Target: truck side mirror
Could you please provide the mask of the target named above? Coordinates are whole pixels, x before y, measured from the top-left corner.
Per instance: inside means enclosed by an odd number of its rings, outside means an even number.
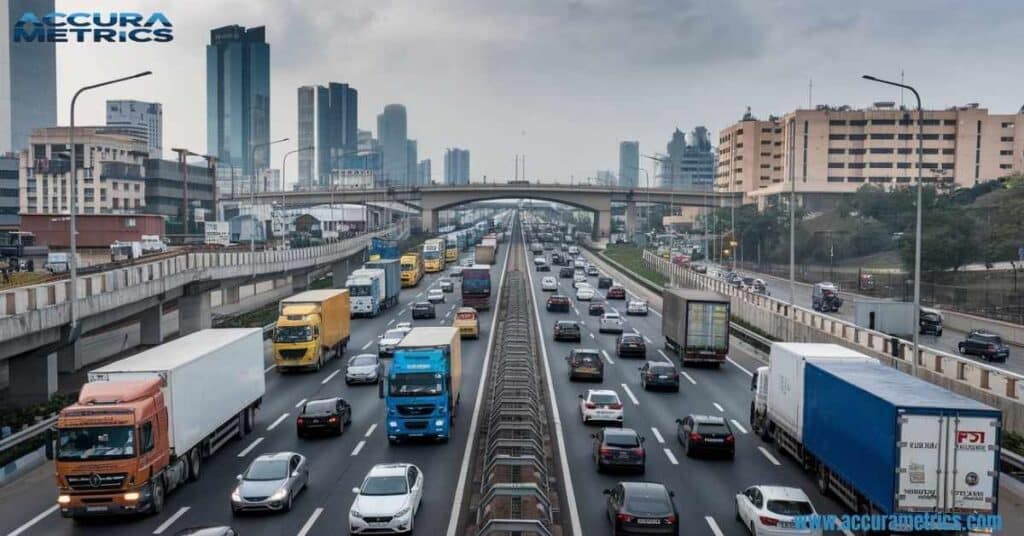
[[[387,381],[386,379],[380,379],[382,380],[378,382],[378,397],[381,399],[385,398],[384,397],[385,385]]]
[[[55,429],[52,428],[47,431],[46,435],[45,448],[45,458],[48,460],[53,460],[55,456],[56,445],[57,435]]]

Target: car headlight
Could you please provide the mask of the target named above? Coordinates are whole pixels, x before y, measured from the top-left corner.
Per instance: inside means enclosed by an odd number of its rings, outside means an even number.
[[[394,515],[394,517],[402,517],[406,515],[411,511],[411,507],[410,506],[406,506],[397,511]]]
[[[270,500],[275,501],[279,500],[283,500],[287,495],[287,491],[284,487],[276,491],[270,496]]]
[[[238,488],[235,488],[231,494],[231,499],[236,502],[240,502],[241,498],[239,493]]]
[[[355,518],[362,519],[362,515],[361,514],[358,510],[353,507],[350,511],[350,515]]]

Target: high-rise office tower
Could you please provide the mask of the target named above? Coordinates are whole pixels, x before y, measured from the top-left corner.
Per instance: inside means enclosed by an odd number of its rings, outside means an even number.
[[[303,86],[298,89],[298,148],[306,149],[298,153],[298,183],[305,187],[316,185],[323,186],[327,184],[334,169],[343,168],[342,160],[345,155],[354,153],[358,150],[357,91],[345,84],[331,82],[328,86]]]
[[[269,168],[270,114],[270,48],[265,37],[265,27],[246,28],[238,25],[231,25],[211,30],[211,42],[207,47],[207,132],[208,154],[217,156],[224,165],[233,165],[243,174],[251,176],[253,165],[257,169]]]
[[[430,158],[419,161],[417,173],[418,181],[419,185],[427,185],[431,184],[432,176],[432,163]]]
[[[382,162],[382,174],[381,181],[386,185],[403,186],[409,184],[408,175],[409,170],[408,159],[409,150],[407,134],[407,116],[405,107],[400,104],[390,104],[385,107],[383,112],[377,116],[377,132]]]
[[[418,166],[418,148],[416,140],[407,140],[407,170],[406,175],[407,179],[406,186],[419,185]]]
[[[0,47],[0,154],[19,151],[28,148],[28,141],[34,129],[56,126],[57,119],[56,72],[56,53],[55,42],[15,42],[11,33],[15,23],[23,13],[32,12],[41,17],[55,11],[55,0],[20,0],[16,2],[5,2],[0,11],[0,40],[7,45]]]
[[[446,150],[444,163],[445,173],[445,184],[452,185],[468,185],[470,181],[470,151],[456,148],[451,148]]]
[[[639,184],[639,143],[636,141],[622,141],[619,147],[619,187],[636,188]]]
[[[108,100],[106,104],[106,124],[108,132],[124,134],[147,143],[150,159],[162,159],[162,105],[158,103],[132,100]]]
[[[714,182],[716,161],[715,153],[712,147],[708,132],[705,127],[698,126],[691,133],[687,142],[687,136],[677,128],[674,132],[671,140],[667,145],[668,156],[661,160],[661,171],[659,175],[661,188],[681,190],[710,190]]]

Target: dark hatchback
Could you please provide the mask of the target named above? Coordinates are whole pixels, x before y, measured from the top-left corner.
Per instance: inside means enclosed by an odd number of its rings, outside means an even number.
[[[688,457],[692,457],[699,453],[723,455],[731,459],[735,456],[735,437],[728,423],[722,417],[692,414],[682,419],[677,419],[677,438],[684,447],[685,452]]]
[[[981,330],[971,330],[963,342],[958,343],[958,349],[959,353],[967,355],[976,355],[988,361],[997,361],[1004,362],[1008,359],[1009,353],[1009,347],[1005,345],[999,335]]]
[[[559,278],[566,278],[570,279],[574,277],[575,272],[572,267],[562,267],[559,271]]]
[[[412,319],[431,319],[436,318],[436,314],[434,304],[427,302],[417,302],[411,307]]]
[[[554,265],[561,265],[563,261],[562,257],[560,253],[553,253],[551,256],[551,263]]]
[[[328,433],[340,436],[346,425],[351,423],[351,407],[348,402],[339,397],[312,400],[305,403],[302,407],[296,420],[297,434],[300,438],[319,433]]]
[[[601,382],[603,381],[603,370],[604,364],[598,351],[586,349],[573,349],[566,358],[568,365],[570,381],[586,379]]]
[[[648,390],[658,388],[672,390],[678,392],[680,389],[680,375],[678,371],[672,363],[660,361],[647,361],[643,366],[639,367],[640,373],[640,382],[644,390]]]
[[[604,304],[600,302],[592,302],[588,307],[588,316],[599,316],[603,315],[606,311]]]
[[[555,322],[553,329],[553,336],[555,341],[566,341],[581,342],[581,333],[580,326],[575,321],[567,320],[564,320]]]
[[[556,294],[551,296],[547,299],[546,306],[547,311],[552,312],[563,312],[568,313],[570,309],[570,301],[568,296]]]
[[[598,432],[593,434],[593,454],[598,472],[613,468],[633,470],[643,474],[645,470],[646,451],[643,445],[645,439],[634,430],[629,428],[605,428]]]
[[[618,336],[616,342],[616,352],[618,357],[633,357],[646,358],[646,345],[641,335],[630,333],[625,333]]]
[[[603,490],[606,497],[606,509],[609,520],[613,526],[613,535],[623,535],[642,534],[679,535],[679,517],[673,501],[674,494],[662,484],[654,482],[620,482],[614,488]]]
[[[597,282],[598,288],[601,289],[610,288],[613,284],[613,278],[606,276],[599,276]]]

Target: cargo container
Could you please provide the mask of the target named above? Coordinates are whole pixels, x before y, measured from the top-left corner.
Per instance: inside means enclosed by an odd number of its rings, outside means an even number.
[[[663,293],[663,313],[662,326],[666,348],[676,353],[684,366],[696,363],[706,363],[718,366],[725,362],[729,349],[730,317],[730,303],[727,297],[713,292],[688,289],[666,288]]]
[[[208,221],[204,223],[204,243],[207,245],[221,246],[226,247],[230,245],[230,223],[222,221]]]
[[[385,298],[385,270],[364,268],[355,270],[351,273],[346,281],[345,286],[350,293],[351,317],[363,316],[376,317],[382,308],[382,304]]]
[[[911,338],[917,325],[914,318],[914,302],[907,302],[854,299],[854,321],[860,327],[877,331],[898,337]]]
[[[374,261],[384,259],[398,259],[399,255],[398,242],[391,240],[387,240],[379,238],[372,238],[370,246],[368,250],[368,260]]]
[[[370,269],[382,269],[385,273],[384,279],[385,287],[385,297],[382,303],[382,309],[387,309],[397,305],[401,288],[401,273],[398,259],[383,259],[381,260],[365,262],[364,267]]]
[[[489,300],[491,293],[491,279],[490,275],[491,267],[487,265],[476,264],[462,270],[461,299],[463,307],[471,307],[479,311],[489,309]]]
[[[273,353],[278,372],[302,368],[320,369],[326,361],[336,356],[340,357],[350,337],[351,308],[349,291],[345,289],[326,289],[306,291],[281,300],[279,308],[279,315],[273,335]]]
[[[474,264],[490,265],[494,264],[496,256],[496,247],[481,244],[481,245],[475,247],[474,254]]]

